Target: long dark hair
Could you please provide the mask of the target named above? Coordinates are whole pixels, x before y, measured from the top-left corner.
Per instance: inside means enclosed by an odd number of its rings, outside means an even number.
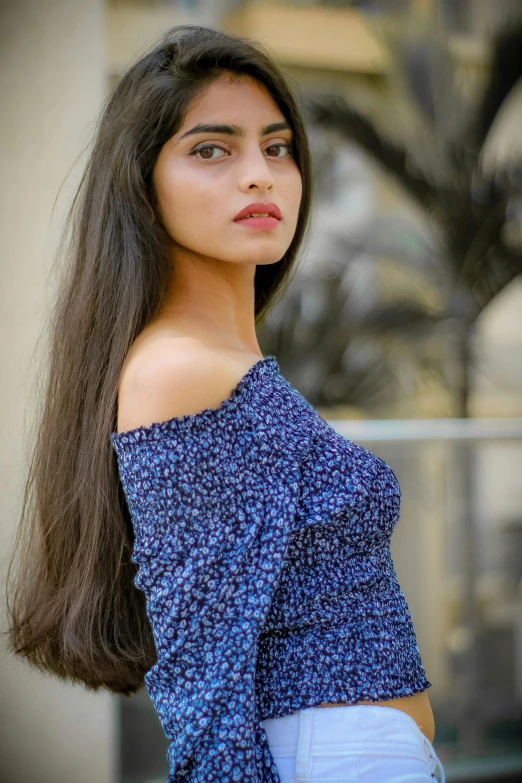
[[[278,263],[255,268],[255,316],[257,324],[286,287],[309,222],[312,195],[310,151],[301,108],[286,79],[259,43],[204,26],[182,25],[170,29],[155,46],[128,69],[103,107],[95,133],[92,151],[66,219],[57,256],[65,258],[57,296],[49,320],[49,349],[40,353],[45,380],[38,380],[41,406],[25,490],[21,518],[8,571],[7,593],[9,649],[41,670],[88,687],[128,695],[143,687],[143,675],[158,659],[142,593],[134,585],[136,566],[131,560],[134,535],[108,434],[116,430],[118,380],[123,361],[133,341],[160,311],[169,276],[166,235],[157,214],[152,172],[161,147],[180,129],[190,101],[222,73],[248,74],[266,86],[294,132],[294,156],[302,178],[302,197],[296,230],[290,247]],[[18,547],[22,550],[15,578],[10,580]]]

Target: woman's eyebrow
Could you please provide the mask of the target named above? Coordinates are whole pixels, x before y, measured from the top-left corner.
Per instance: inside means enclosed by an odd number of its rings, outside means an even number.
[[[180,140],[190,135],[201,133],[215,133],[243,137],[245,133],[244,129],[237,125],[219,124],[211,124],[199,123],[181,135]],[[266,135],[283,130],[291,130],[290,125],[286,122],[278,122],[270,124],[262,128],[261,135]]]

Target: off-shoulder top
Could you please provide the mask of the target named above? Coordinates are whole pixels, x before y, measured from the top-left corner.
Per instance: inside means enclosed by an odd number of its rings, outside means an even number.
[[[166,783],[281,783],[261,720],[327,702],[377,701],[415,694],[431,686],[424,671],[408,606],[397,580],[390,551],[390,538],[400,514],[401,491],[394,473],[382,459],[337,433],[283,376],[275,356],[270,355],[255,362],[220,406],[110,435],[135,535],[132,558],[138,568],[133,582],[145,595],[158,660],[145,675],[145,684],[169,742],[167,753],[170,774]]]

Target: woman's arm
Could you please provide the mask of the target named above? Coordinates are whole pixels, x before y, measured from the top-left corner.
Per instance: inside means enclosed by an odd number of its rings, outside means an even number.
[[[299,486],[299,463],[289,458],[280,425],[270,417],[270,424],[248,404],[248,396],[203,417],[196,415],[173,420],[170,427],[159,431],[141,430],[119,433],[114,445],[118,455],[120,474],[135,528],[133,560],[139,565],[134,584],[144,592],[159,660],[145,675],[146,685],[165,732],[171,741],[168,751],[170,770],[169,783],[229,783],[233,781],[279,783],[279,776],[257,714],[254,681],[258,636],[264,623],[279,576],[296,511]]]

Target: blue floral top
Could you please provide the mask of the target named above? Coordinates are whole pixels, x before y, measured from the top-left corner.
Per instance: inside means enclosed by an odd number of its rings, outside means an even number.
[[[154,666],[145,674],[145,683],[168,739],[169,783],[281,783],[261,720],[327,702],[389,699],[418,693],[431,686],[424,671],[408,606],[398,583],[390,553],[390,538],[400,512],[401,492],[395,475],[384,461],[336,432],[281,374],[276,357],[268,356],[255,363],[219,407],[110,435],[135,533],[132,559],[138,566],[134,584],[144,593],[158,657]]]

